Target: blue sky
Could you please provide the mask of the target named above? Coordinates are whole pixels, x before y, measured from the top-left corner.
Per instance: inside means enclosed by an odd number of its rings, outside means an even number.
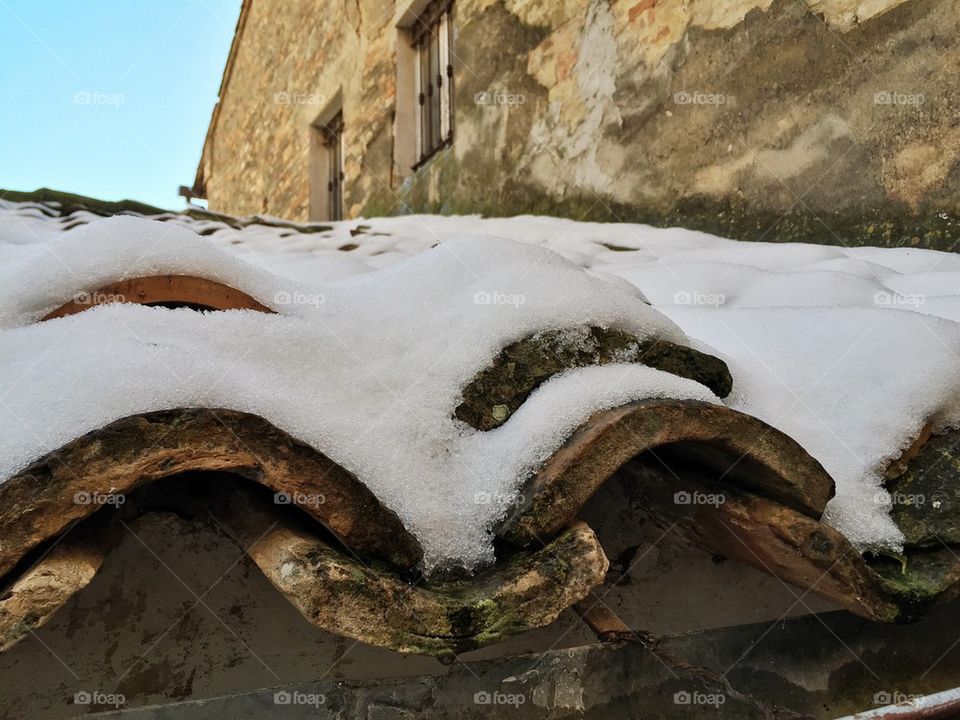
[[[179,209],[185,202],[176,195],[179,184],[191,186],[240,7],[240,0],[0,0],[0,189],[31,190],[44,186],[110,200],[128,197],[165,208]]]

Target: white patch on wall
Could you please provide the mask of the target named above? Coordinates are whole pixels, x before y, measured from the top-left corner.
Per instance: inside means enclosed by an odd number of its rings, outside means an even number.
[[[908,0],[806,0],[807,4],[812,12],[822,14],[827,22],[832,26],[843,31],[849,31],[856,25],[862,23],[906,2]]]
[[[600,194],[611,194],[618,173],[611,167],[607,157],[602,163],[598,159],[605,129],[612,125],[620,127],[623,120],[615,100],[618,53],[614,30],[614,18],[606,1],[594,0],[588,8],[584,27],[581,33],[578,59],[573,69],[579,101],[585,109],[584,117],[572,129],[561,119],[562,101],[552,100],[547,113],[532,128],[524,161],[537,182],[562,194],[568,185]]]

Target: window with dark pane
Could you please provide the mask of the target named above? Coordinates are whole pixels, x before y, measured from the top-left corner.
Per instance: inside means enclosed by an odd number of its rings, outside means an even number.
[[[412,30],[412,37],[417,59],[418,127],[417,150],[418,165],[451,142],[453,126],[453,80],[451,44],[452,30],[452,2],[447,0],[443,2],[432,1],[419,15]]]
[[[328,181],[328,198],[329,220],[341,220],[343,216],[343,183],[344,177],[342,159],[342,147],[343,115],[340,111],[322,127],[324,145],[327,149],[328,167],[327,175]]]

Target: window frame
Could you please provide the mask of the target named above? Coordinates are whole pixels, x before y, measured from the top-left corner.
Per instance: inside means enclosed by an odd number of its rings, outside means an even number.
[[[318,126],[324,146],[327,150],[327,211],[329,221],[338,221],[343,220],[343,184],[345,177],[343,166],[343,133],[344,125],[342,108],[325,123]]]
[[[409,34],[414,60],[413,76],[416,113],[415,124],[415,162],[411,169],[417,170],[438,153],[452,144],[454,131],[454,106],[453,39],[453,0],[432,0],[415,18]]]
[[[337,90],[333,99],[310,124],[309,133],[309,218],[311,222],[325,222],[345,219],[346,210],[345,199],[345,151],[344,136],[345,128],[342,92]]]

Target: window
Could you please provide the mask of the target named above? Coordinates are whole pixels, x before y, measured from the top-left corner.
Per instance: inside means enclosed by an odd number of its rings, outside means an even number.
[[[451,57],[452,19],[452,1],[433,0],[418,14],[410,29],[410,35],[416,58],[415,78],[417,103],[417,125],[416,166],[424,162],[439,150],[451,142],[453,127],[453,73]]]
[[[343,184],[344,178],[343,165],[342,136],[344,124],[342,110],[338,109],[325,113],[313,123],[312,130],[310,172],[311,183],[310,204],[310,220],[343,220]]]
[[[342,191],[344,176],[342,168],[342,141],[343,119],[342,112],[338,112],[322,130],[324,144],[327,149],[328,177],[327,189],[328,197],[329,220],[341,220],[343,216],[343,195]]]

